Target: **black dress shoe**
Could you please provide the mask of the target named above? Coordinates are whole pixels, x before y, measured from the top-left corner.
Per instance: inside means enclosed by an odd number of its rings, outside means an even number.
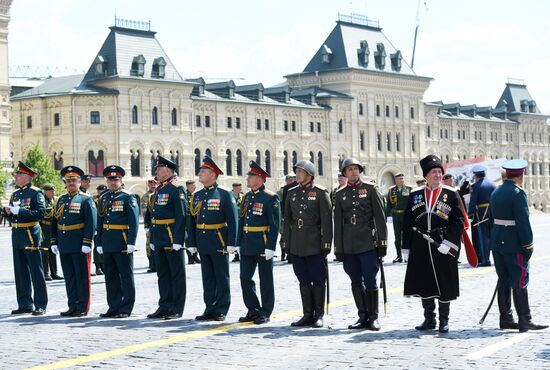
[[[182,317],[182,314],[178,313],[170,312],[171,313],[167,313],[163,318],[166,320],[169,320],[178,319]]]
[[[128,318],[130,315],[128,313],[119,313],[112,317],[119,319],[126,318]]]
[[[259,316],[258,318],[254,320],[254,324],[255,324],[259,325],[264,324],[270,321],[269,317],[263,316]]]
[[[12,310],[11,313],[13,315],[24,314],[28,314],[33,312],[33,310],[29,308],[27,309],[23,309],[19,308],[15,310]]]
[[[238,319],[239,322],[253,322],[260,317],[259,315],[255,314],[247,314],[247,315]]]
[[[106,311],[108,312],[99,314],[99,317],[104,318],[109,318],[116,317],[117,315],[116,313],[111,311]]]
[[[162,318],[168,313],[158,308],[154,313],[147,315],[148,320],[149,319],[153,319]]]
[[[51,276],[47,275],[49,276],[45,276],[45,281],[52,281],[53,280]]]
[[[55,280],[63,280],[65,279],[61,276],[57,275],[52,275],[52,279]]]
[[[403,258],[400,256],[399,256],[392,261],[394,263],[401,263],[403,262]]]
[[[149,269],[148,268],[147,273],[153,273],[157,271],[153,269]]]
[[[42,308],[39,308],[35,309],[32,313],[32,315],[37,316],[45,315],[46,311],[46,309]]]
[[[212,313],[206,313],[206,312],[201,315],[195,317],[195,320],[202,321],[207,321],[212,320],[215,314],[211,312]]]
[[[224,321],[226,319],[226,315],[221,313],[215,313],[214,315],[213,313],[212,320],[215,321]]]
[[[83,311],[79,311],[77,310],[73,312],[70,316],[71,317],[82,317],[87,316],[87,313]]]
[[[69,310],[61,312],[60,315],[61,316],[66,316],[64,317],[70,316],[77,310],[73,309],[69,309]]]

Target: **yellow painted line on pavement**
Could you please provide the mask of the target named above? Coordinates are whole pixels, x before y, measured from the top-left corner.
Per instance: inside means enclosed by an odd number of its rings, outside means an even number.
[[[75,358],[29,368],[26,370],[49,370],[60,369],[78,365],[89,362],[102,360],[143,350],[182,342],[206,337],[253,325],[249,322],[247,323],[237,323],[220,326],[203,330],[197,330],[187,333],[166,338],[123,347],[108,351],[82,356]],[[297,309],[277,314],[272,315],[272,320],[275,321],[292,317],[302,313],[302,309]],[[485,274],[494,271],[494,267],[474,269],[460,274],[461,277],[471,276]],[[329,308],[334,308],[348,305],[354,302],[352,298],[346,298],[330,303]],[[387,290],[388,295],[398,293],[403,291],[403,287],[396,287]],[[549,259],[550,255],[546,255],[530,259],[533,261],[537,261]]]

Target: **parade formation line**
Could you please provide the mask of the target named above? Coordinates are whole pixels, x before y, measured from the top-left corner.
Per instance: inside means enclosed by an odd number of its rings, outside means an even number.
[[[30,368],[26,370],[47,370],[60,369],[100,360],[128,354],[143,350],[170,344],[179,343],[195,339],[203,338],[245,327],[252,326],[251,322],[239,323],[229,324],[203,330],[197,330],[187,333],[166,338],[142,343],[118,348],[111,350],[60,361]],[[527,333],[527,335],[521,334],[515,336],[493,344],[479,351],[467,355],[465,359],[472,360],[476,360],[496,352],[509,346],[528,338],[531,334]],[[289,318],[303,313],[301,309],[297,309],[272,315],[272,321],[276,321]],[[480,275],[493,272],[495,267],[487,267],[464,272],[461,271],[460,276],[465,277]],[[333,302],[328,307],[333,308],[349,305],[353,303],[353,298],[348,298]],[[550,254],[538,257],[531,258],[532,262],[542,261],[550,258]],[[403,291],[403,287],[396,287],[388,290],[388,294],[395,294]]]

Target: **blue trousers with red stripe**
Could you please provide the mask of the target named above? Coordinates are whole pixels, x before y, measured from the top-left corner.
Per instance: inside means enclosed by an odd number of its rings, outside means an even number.
[[[512,253],[502,253],[497,251],[493,251],[493,256],[495,267],[498,277],[498,288],[505,288],[522,289],[527,287],[529,280],[529,261],[527,260],[522,252]]]

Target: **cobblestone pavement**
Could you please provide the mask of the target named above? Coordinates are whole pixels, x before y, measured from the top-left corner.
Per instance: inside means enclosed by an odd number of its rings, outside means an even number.
[[[465,262],[460,267],[461,298],[451,303],[450,333],[442,336],[436,332],[420,333],[413,328],[422,321],[422,309],[419,299],[402,297],[402,288],[406,265],[391,264],[396,252],[390,249],[385,265],[389,302],[386,316],[381,305],[381,332],[349,331],[346,326],[356,320],[356,311],[351,296],[349,280],[340,263],[330,262],[331,292],[331,306],[323,329],[293,328],[288,325],[301,314],[298,283],[289,264],[277,261],[274,269],[276,286],[276,307],[270,323],[260,326],[238,323],[236,319],[246,313],[240,289],[238,264],[231,264],[232,305],[225,323],[199,323],[192,319],[203,311],[200,265],[187,266],[187,301],[183,319],[170,321],[146,320],[145,315],[155,310],[158,297],[155,274],[147,274],[143,229],[138,238],[137,246],[142,246],[135,259],[137,299],[133,315],[127,319],[99,319],[98,314],[107,310],[103,277],[92,277],[92,302],[90,314],[85,318],[69,319],[59,317],[59,312],[66,309],[66,297],[63,281],[48,282],[49,305],[46,317],[10,316],[9,311],[16,307],[9,229],[0,227],[0,369],[32,368],[51,369],[71,367],[88,368],[136,368],[159,369],[184,368],[262,368],[312,369],[333,368],[444,369],[550,369],[550,330],[520,334],[514,331],[498,331],[498,310],[495,303],[482,328],[478,323],[491,298],[497,280],[493,268],[470,269]],[[550,245],[549,241],[550,215],[539,214],[532,217],[536,248],[531,267],[530,299],[534,322],[550,323],[550,311],[546,303],[550,296]]]

